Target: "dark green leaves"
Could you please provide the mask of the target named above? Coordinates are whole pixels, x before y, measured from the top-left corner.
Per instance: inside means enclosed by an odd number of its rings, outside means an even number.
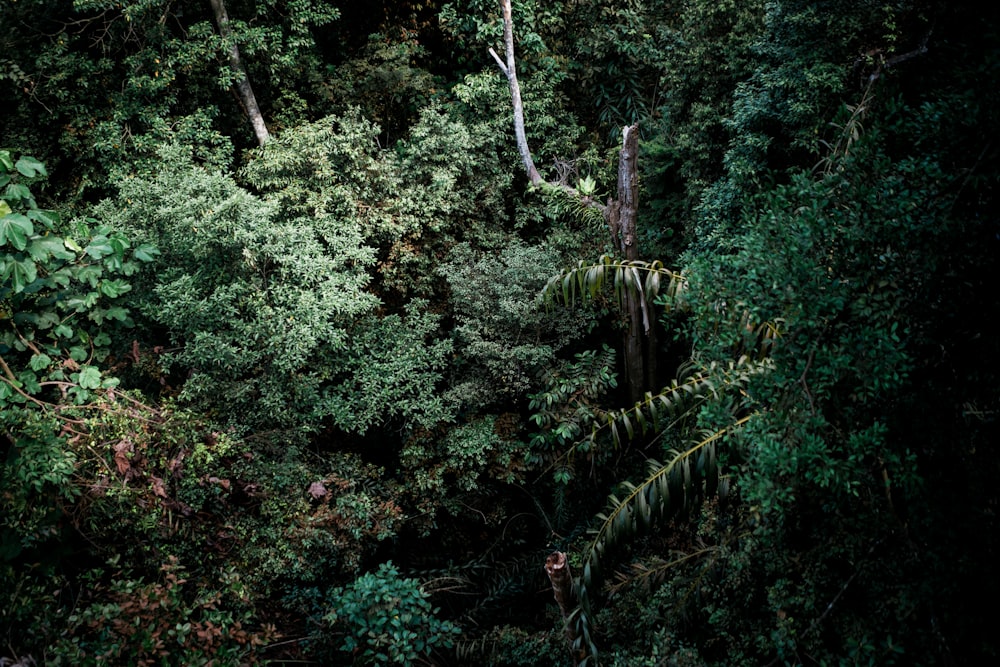
[[[26,215],[15,213],[9,213],[0,219],[0,246],[9,244],[18,250],[24,250],[27,245],[28,237],[34,233],[34,228],[30,219]]]
[[[130,243],[123,235],[107,227],[87,228],[95,219],[74,220],[71,231],[84,245],[63,234],[70,231],[57,213],[37,208],[24,179],[32,182],[48,176],[43,164],[27,156],[14,161],[8,151],[0,151],[0,174],[6,178],[6,198],[0,201],[0,295],[4,307],[0,322],[0,346],[7,377],[0,379],[6,389],[0,400],[0,419],[7,401],[44,408],[48,414],[58,413],[62,404],[85,404],[93,399],[93,391],[115,385],[115,378],[103,378],[96,361],[106,357],[111,338],[102,328],[110,323],[130,324],[127,308],[117,300],[133,288],[124,278],[141,261],[150,261],[158,251],[150,244],[141,245],[131,258],[125,256]],[[57,397],[44,392],[55,383],[62,389]],[[31,414],[19,412],[15,423]],[[78,371],[66,377],[69,369]]]
[[[0,277],[5,283],[9,283],[9,289],[15,294],[23,291],[37,279],[38,274],[36,263],[29,259],[18,259],[8,256],[0,256]]]

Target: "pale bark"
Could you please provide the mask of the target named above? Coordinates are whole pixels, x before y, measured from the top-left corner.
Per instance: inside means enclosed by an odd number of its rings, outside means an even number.
[[[247,74],[242,62],[238,47],[232,36],[228,14],[223,0],[210,0],[220,35],[223,39],[229,43],[229,54],[230,66],[234,73],[234,88],[251,123],[258,145],[263,146],[269,139],[269,133],[258,105]]]
[[[535,167],[526,139],[522,101],[516,71],[516,63],[514,54],[511,0],[502,0],[502,5],[504,20],[504,40],[506,64],[491,47],[489,51],[508,80],[513,102],[513,115],[517,147],[530,182],[534,185],[540,184],[543,180]]]
[[[514,54],[511,0],[501,0],[504,23],[504,44],[506,60],[502,59],[492,47],[489,52],[507,78],[511,92],[516,143],[525,170],[532,185],[540,185],[544,183],[579,198],[581,205],[598,207],[603,213],[608,223],[613,243],[626,261],[639,260],[636,220],[638,209],[638,129],[636,125],[623,128],[623,139],[619,166],[617,199],[610,199],[605,207],[563,183],[546,182],[537,172],[526,138],[523,110]],[[636,290],[625,290],[624,307],[628,325],[624,335],[624,348],[626,380],[630,400],[637,403],[649,387],[655,386],[655,333],[646,299],[642,293],[640,282]]]

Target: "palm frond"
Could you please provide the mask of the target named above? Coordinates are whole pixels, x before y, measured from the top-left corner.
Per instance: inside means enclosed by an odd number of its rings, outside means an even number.
[[[589,590],[599,590],[604,562],[621,543],[649,530],[653,525],[690,511],[706,497],[718,494],[723,497],[728,494],[728,478],[721,476],[718,465],[717,444],[726,434],[740,427],[753,418],[753,413],[736,421],[733,425],[711,433],[685,451],[677,453],[666,465],[650,460],[650,474],[640,484],[624,483],[628,494],[621,498],[613,494],[609,496],[609,511],[598,515],[601,524],[593,531],[594,537],[584,558],[582,571],[576,582],[578,607],[570,617],[575,624],[576,648],[596,656],[598,651],[592,636],[591,619],[593,615]]]
[[[546,301],[559,301],[568,305],[575,305],[577,299],[583,300],[595,298],[610,283],[621,307],[625,293],[630,292],[641,296],[650,303],[658,297],[663,297],[674,304],[675,309],[682,306],[682,293],[687,281],[683,275],[668,269],[659,261],[647,262],[638,260],[632,261],[617,260],[609,255],[602,255],[597,262],[580,261],[576,267],[562,270],[548,281],[542,293]]]
[[[615,572],[615,582],[610,589],[609,597],[615,595],[627,587],[632,586],[638,583],[643,585],[646,591],[650,591],[664,581],[667,574],[673,568],[689,561],[719,550],[719,546],[707,546],[692,552],[679,555],[668,561],[656,557],[650,562],[637,562],[630,564],[628,572]]]
[[[766,371],[770,366],[769,359],[755,360],[745,356],[723,364],[714,362],[703,370],[693,373],[682,381],[674,380],[655,395],[648,391],[642,400],[631,407],[600,413],[592,423],[589,434],[580,435],[585,425],[573,424],[573,435],[579,438],[563,453],[556,458],[542,471],[542,475],[556,467],[570,462],[578,451],[591,452],[597,448],[599,439],[604,433],[610,431],[615,448],[638,437],[661,433],[694,413],[707,399],[719,399],[724,392],[744,387],[752,375]]]

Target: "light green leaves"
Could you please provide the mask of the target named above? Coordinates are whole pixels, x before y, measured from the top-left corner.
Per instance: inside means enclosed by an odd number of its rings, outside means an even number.
[[[13,166],[20,174],[28,178],[33,178],[37,176],[46,176],[48,175],[44,165],[35,158],[27,156],[21,156]]]
[[[99,370],[93,366],[83,366],[79,373],[73,376],[82,388],[90,390],[96,389],[101,386],[101,374]]]
[[[29,363],[31,369],[35,371],[43,370],[52,364],[52,358],[43,353],[41,354],[37,354],[32,357]]]

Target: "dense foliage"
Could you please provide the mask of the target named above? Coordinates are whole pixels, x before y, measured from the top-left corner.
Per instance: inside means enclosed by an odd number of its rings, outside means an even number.
[[[972,2],[803,0],[608,0],[514,3],[512,18],[527,138],[544,185],[529,184],[515,140],[511,89],[487,49],[504,50],[501,1],[474,0],[349,3],[333,0],[20,0],[0,6],[0,566],[0,665],[716,665],[982,665],[998,660],[993,613],[980,613],[999,592],[997,507],[1000,309],[994,292],[1000,254],[1000,25]],[[608,212],[618,206],[621,127],[635,124],[640,134],[637,258],[625,255]],[[627,343],[641,306],[650,353],[645,387],[627,386]],[[552,573],[553,551],[568,555],[572,587]],[[252,127],[251,87],[269,134]]]

